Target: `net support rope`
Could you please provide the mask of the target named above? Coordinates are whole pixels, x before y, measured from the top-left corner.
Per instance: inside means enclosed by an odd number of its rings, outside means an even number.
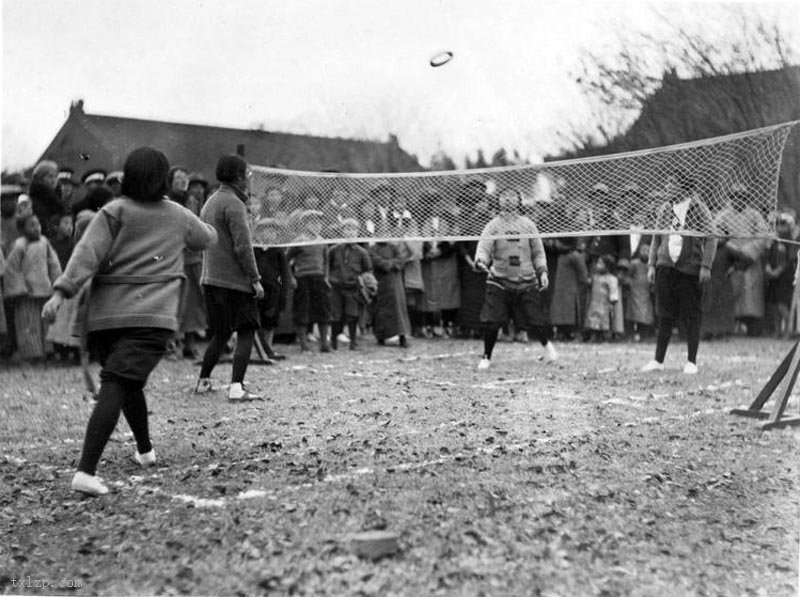
[[[485,235],[485,225],[498,214],[498,196],[512,190],[516,195],[518,212],[534,221],[542,238],[642,234],[672,234],[747,238],[774,237],[780,168],[787,137],[798,121],[682,144],[605,156],[528,165],[453,171],[369,174],[291,171],[252,165],[249,204],[253,241],[256,246],[284,246],[347,242],[434,241],[476,240]],[[706,215],[702,218],[686,218],[678,222],[672,215],[671,206],[690,196],[697,198]],[[526,234],[492,234],[493,238],[518,238]]]

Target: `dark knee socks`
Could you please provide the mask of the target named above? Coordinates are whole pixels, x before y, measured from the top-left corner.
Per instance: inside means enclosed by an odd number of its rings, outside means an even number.
[[[491,360],[492,353],[498,337],[499,332],[499,328],[494,326],[487,326],[484,331],[484,357]]]
[[[132,389],[128,395],[128,399],[123,402],[122,411],[133,433],[137,446],[137,451],[142,454],[152,451],[152,445],[150,440],[148,414],[146,401],[143,390],[140,386],[138,389]]]
[[[202,378],[208,378],[218,362],[224,347],[231,335],[225,337],[219,334],[214,334],[211,339],[204,353],[202,365],[199,377]]]
[[[93,476],[106,445],[117,424],[121,410],[124,413],[137,442],[137,448],[140,453],[147,453],[153,448],[150,442],[147,415],[147,408],[141,383],[113,376],[102,381],[97,402],[92,412],[87,426],[82,453],[78,470]]]
[[[232,383],[241,383],[244,379],[245,374],[250,360],[254,339],[255,329],[246,329],[237,331],[237,339],[235,351],[233,356]]]

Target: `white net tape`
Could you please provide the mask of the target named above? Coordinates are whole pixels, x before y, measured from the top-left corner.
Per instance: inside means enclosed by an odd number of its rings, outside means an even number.
[[[696,194],[711,211],[713,229],[700,229],[688,221],[681,235],[768,236],[772,231],[772,216],[777,207],[778,182],[782,153],[787,137],[796,121],[756,130],[674,146],[594,158],[531,165],[470,170],[393,174],[310,173],[252,166],[250,208],[253,218],[253,242],[258,245],[287,245],[350,242],[405,240],[466,240],[479,238],[487,222],[497,213],[497,195],[506,188],[517,191],[520,212],[534,220],[542,237],[583,236],[672,232],[655,226],[658,208],[676,194]],[[309,221],[321,222],[319,235],[312,242],[306,235]]]

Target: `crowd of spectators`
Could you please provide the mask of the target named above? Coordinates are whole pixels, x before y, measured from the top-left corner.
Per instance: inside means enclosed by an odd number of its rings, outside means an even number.
[[[483,181],[470,180],[452,197],[429,188],[410,200],[388,184],[377,185],[367,195],[354,198],[343,192],[290,194],[272,185],[248,199],[250,230],[259,262],[271,261],[273,297],[263,342],[272,354],[272,335],[296,337],[301,348],[308,349],[310,339],[325,351],[345,343],[356,346],[360,335],[373,334],[380,344],[409,345],[408,338],[480,338],[482,333],[481,311],[487,273],[474,266],[477,238],[497,211],[497,200]],[[0,354],[6,358],[75,360],[81,339],[74,334],[80,315],[80,296],[70,299],[52,325],[46,327],[35,314],[52,291],[52,284],[65,266],[76,243],[97,211],[119,194],[123,173],[93,169],[76,178],[72,171],[45,160],[35,166],[31,180],[2,186]],[[555,340],[596,342],[637,341],[655,334],[657,314],[653,281],[648,274],[652,238],[635,230],[643,214],[619,216],[618,205],[636,205],[638,189],[633,185],[617,190],[598,182],[578,210],[568,211],[556,199],[529,214],[542,232],[591,230],[615,232],[544,237],[551,286],[544,292]],[[796,250],[791,243],[800,236],[792,209],[766,215],[753,208],[744,186],[732,186],[726,207],[713,214],[710,234],[719,235],[708,284],[703,287],[701,333],[705,339],[734,334],[787,335],[798,331],[792,303]],[[209,328],[200,281],[203,253],[186,250],[179,332],[170,346],[173,357],[198,359],[197,345]],[[214,186],[189,169],[177,165],[168,172],[169,198],[198,215]],[[319,309],[319,284],[339,286],[334,309]],[[338,250],[322,241],[330,237],[358,238],[360,250]],[[515,330],[513,324],[502,329],[500,339],[527,341],[525,330]],[[269,255],[260,255],[270,244],[307,243]],[[766,238],[769,218],[774,218],[778,239]],[[361,241],[388,236],[398,239],[391,242]],[[432,238],[460,236],[474,239],[453,241]],[[320,245],[307,244],[318,237]]]

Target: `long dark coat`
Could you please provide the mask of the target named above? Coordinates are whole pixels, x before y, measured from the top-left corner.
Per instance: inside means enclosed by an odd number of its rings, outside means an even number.
[[[402,272],[405,264],[400,248],[395,243],[378,243],[369,248],[373,271],[378,283],[376,302],[373,325],[374,334],[378,340],[383,340],[396,335],[410,335],[411,327],[407,309],[406,298]]]
[[[585,312],[584,308],[586,291],[586,286],[590,280],[584,254],[576,250],[572,250],[559,256],[550,309],[550,316],[553,325],[575,326],[582,327]]]

